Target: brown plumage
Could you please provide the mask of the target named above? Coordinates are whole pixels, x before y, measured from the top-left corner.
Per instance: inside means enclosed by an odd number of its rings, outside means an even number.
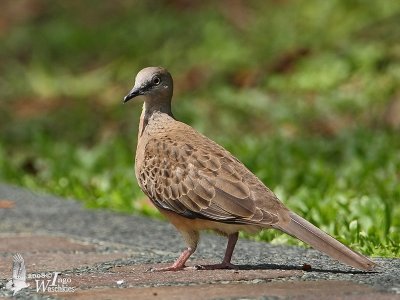
[[[287,209],[272,192],[250,171],[228,151],[187,125],[176,120],[171,111],[171,102],[173,90],[173,80],[167,70],[159,67],[151,67],[141,70],[137,75],[134,87],[124,99],[124,102],[142,94],[145,99],[140,120],[135,169],[136,177],[141,188],[163,215],[167,217],[182,234],[188,247],[173,265],[167,268],[157,269],[159,271],[183,269],[187,260],[197,247],[200,230],[210,229],[229,236],[228,245],[223,262],[217,265],[204,266],[204,268],[223,268],[234,267],[229,263],[240,231],[254,233],[267,228],[275,228],[298,238],[341,262],[362,270],[371,270],[375,264],[371,260],[347,247],[299,216]]]

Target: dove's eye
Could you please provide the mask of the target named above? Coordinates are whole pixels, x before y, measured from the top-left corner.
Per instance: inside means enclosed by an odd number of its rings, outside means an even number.
[[[161,82],[161,80],[159,76],[154,76],[152,80],[153,84],[155,85],[159,85]]]

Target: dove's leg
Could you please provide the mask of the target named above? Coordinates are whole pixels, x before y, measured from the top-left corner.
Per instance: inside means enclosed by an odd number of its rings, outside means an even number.
[[[196,250],[199,238],[199,232],[197,231],[181,231],[180,229],[180,231],[186,242],[188,246],[188,248],[182,252],[179,258],[175,261],[173,265],[167,267],[161,268],[152,268],[148,271],[154,272],[161,271],[177,271],[182,270],[186,268],[185,264],[186,262],[189,258],[195,251]]]
[[[224,258],[222,262],[223,263],[218,264],[208,265],[201,265],[195,267],[198,269],[212,270],[215,269],[234,269],[237,267],[234,265],[230,263],[232,256],[236,243],[238,239],[238,232],[228,235],[228,242]]]

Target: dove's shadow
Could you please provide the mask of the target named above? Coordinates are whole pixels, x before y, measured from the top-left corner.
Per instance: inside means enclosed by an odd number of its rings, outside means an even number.
[[[312,268],[308,270],[304,270],[303,267],[295,265],[288,265],[266,264],[259,264],[255,265],[243,264],[238,264],[240,265],[235,265],[238,270],[297,270],[309,272],[331,273],[332,274],[369,274],[380,273],[376,271],[368,271],[348,270],[340,270],[324,269]]]

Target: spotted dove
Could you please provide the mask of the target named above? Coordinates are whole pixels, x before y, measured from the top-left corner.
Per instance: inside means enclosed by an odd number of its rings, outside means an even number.
[[[268,228],[278,229],[301,240],[341,262],[362,270],[370,270],[376,264],[366,257],[352,250],[285,207],[271,190],[267,187],[235,157],[222,147],[182,122],[176,120],[171,111],[171,102],[173,91],[173,81],[169,71],[160,67],[149,67],[142,70],[137,74],[134,86],[124,100],[126,102],[138,96],[143,96],[144,103],[139,125],[137,148],[135,162],[135,173],[141,189],[158,209],[178,230],[182,235],[188,247],[170,267],[156,269],[152,271],[176,271],[186,268],[185,264],[198,245],[199,231],[207,229],[213,230],[228,237],[228,244],[223,263],[199,267],[205,269],[232,268],[231,257],[240,231],[255,233]]]

